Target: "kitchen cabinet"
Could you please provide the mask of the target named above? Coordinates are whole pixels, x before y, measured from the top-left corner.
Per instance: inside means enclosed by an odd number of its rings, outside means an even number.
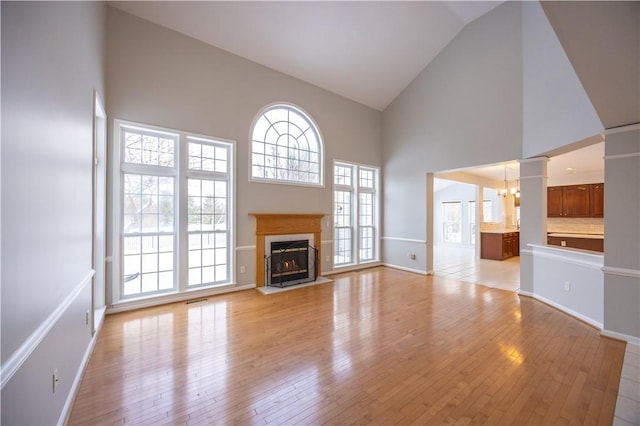
[[[600,252],[604,252],[604,240],[603,236],[599,235],[563,234],[559,233],[549,233],[547,239],[547,244],[563,247],[580,249]]]
[[[519,232],[481,232],[481,259],[503,260],[515,256],[519,256]]]
[[[591,189],[591,217],[604,217],[604,183],[590,185]]]
[[[604,184],[586,184],[584,185],[556,186],[547,188],[547,199],[548,217],[603,217],[604,203]]]
[[[564,200],[563,191],[563,187],[547,187],[547,197],[548,217],[559,217],[563,216],[564,209],[563,204],[563,198]]]

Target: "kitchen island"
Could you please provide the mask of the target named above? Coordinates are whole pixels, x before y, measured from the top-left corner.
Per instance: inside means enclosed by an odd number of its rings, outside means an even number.
[[[504,229],[502,230],[486,230],[481,232],[481,250],[480,257],[483,259],[502,260],[519,255],[519,231]]]

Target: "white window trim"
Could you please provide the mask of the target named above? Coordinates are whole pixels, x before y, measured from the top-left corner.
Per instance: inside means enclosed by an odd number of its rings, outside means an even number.
[[[332,165],[332,177],[334,183],[332,193],[332,212],[335,207],[335,191],[346,191],[351,193],[352,209],[351,216],[352,244],[351,263],[335,264],[335,237],[334,240],[334,249],[332,255],[332,264],[334,269],[351,268],[355,266],[374,264],[380,261],[381,246],[380,229],[380,190],[381,172],[379,167],[361,163],[339,160],[335,159]],[[373,259],[360,261],[360,207],[359,196],[360,192],[374,193],[373,202],[373,211],[374,219],[373,223],[374,239],[374,254]],[[352,168],[352,186],[335,184],[335,178],[334,174],[336,165],[344,166]],[[374,189],[372,190],[366,188],[361,190],[360,185],[359,173],[360,169],[367,169],[375,171],[374,176]],[[335,233],[335,221],[331,228]]]
[[[200,293],[204,290],[236,285],[236,231],[235,226],[236,198],[236,142],[232,140],[204,135],[119,119],[114,119],[112,142],[112,192],[111,196],[112,208],[112,226],[111,239],[112,243],[111,292],[111,306],[132,304],[143,302],[135,307],[153,306],[156,300],[168,295],[173,296],[186,293]],[[178,145],[175,150],[175,159],[173,171],[176,181],[175,199],[178,204],[174,228],[176,261],[174,269],[177,285],[173,290],[123,298],[121,278],[123,266],[121,256],[123,250],[121,237],[122,215],[122,190],[121,173],[126,172],[139,173],[137,164],[123,163],[121,132],[122,127],[153,131],[170,135],[178,135]],[[187,224],[186,204],[180,201],[180,197],[187,193],[187,175],[198,171],[187,171],[187,138],[211,140],[229,144],[230,159],[228,163],[229,195],[230,196],[228,222],[229,220],[230,245],[228,254],[229,264],[229,283],[187,288],[187,267],[181,265],[187,265]],[[168,167],[158,167],[160,174],[168,176]],[[152,166],[145,165],[143,174],[148,172]]]
[[[298,105],[288,102],[273,102],[260,109],[253,119],[249,131],[248,142],[249,140],[248,151],[248,178],[249,182],[264,183],[284,185],[300,186],[314,188],[325,188],[325,157],[324,138],[318,125],[314,118],[305,110]],[[291,181],[254,177],[252,172],[253,168],[253,134],[254,128],[257,122],[265,112],[277,106],[282,106],[296,110],[307,118],[314,128],[318,137],[319,151],[319,184]]]

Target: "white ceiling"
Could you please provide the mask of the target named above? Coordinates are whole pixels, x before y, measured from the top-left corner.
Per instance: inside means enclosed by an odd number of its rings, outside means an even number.
[[[380,111],[384,110],[460,31],[469,23],[499,5],[504,1],[216,1],[119,1],[108,3],[120,9],[263,65],[295,77]]]

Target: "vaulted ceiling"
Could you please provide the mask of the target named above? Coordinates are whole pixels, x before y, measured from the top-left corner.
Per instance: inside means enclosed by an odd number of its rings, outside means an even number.
[[[123,1],[108,3],[120,9],[268,67],[277,70],[378,110],[383,111],[407,86],[467,24],[499,5],[502,1],[228,1]]]

